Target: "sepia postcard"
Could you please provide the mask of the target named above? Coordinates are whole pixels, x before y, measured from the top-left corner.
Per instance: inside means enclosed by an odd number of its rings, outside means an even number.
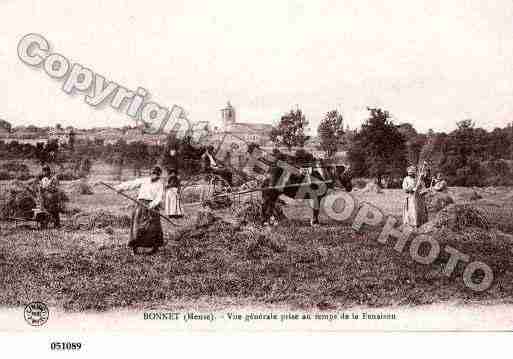
[[[49,352],[82,352],[86,344],[80,335],[126,333],[177,336],[192,333],[311,333],[509,332],[513,331],[513,5],[511,1],[331,1],[130,1],[46,2],[31,0],[0,0],[0,73],[3,84],[0,94],[0,333],[3,341],[11,335],[52,335],[45,348]],[[72,339],[54,333],[79,333]]]

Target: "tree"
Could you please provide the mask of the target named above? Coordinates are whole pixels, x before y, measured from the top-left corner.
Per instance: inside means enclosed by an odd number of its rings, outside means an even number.
[[[296,110],[292,110],[288,113],[282,116],[278,125],[271,130],[270,137],[271,141],[278,145],[285,145],[289,150],[295,146],[303,147],[305,143],[310,137],[305,135],[304,131],[308,123],[304,115],[300,109]]]
[[[333,156],[337,151],[339,147],[342,143],[345,133],[343,127],[343,117],[336,109],[327,113],[321,121],[318,127],[318,134],[320,141],[320,145],[322,149],[326,154],[326,157],[329,158]]]
[[[392,121],[388,112],[378,108],[367,108],[371,115],[362,126],[360,131],[354,136],[353,142],[348,152],[349,159],[353,173],[358,176],[368,176],[376,178],[380,186],[385,175],[394,178],[401,177],[407,164],[406,157],[406,150],[405,139],[396,126]]]
[[[403,123],[398,126],[399,133],[400,132],[406,140],[407,158],[408,163],[419,163],[422,149],[427,140],[426,136],[417,132],[413,126],[409,123]]]
[[[8,122],[2,119],[0,119],[0,129],[3,129],[7,131],[7,132],[11,132],[12,130],[12,125]]]
[[[424,142],[420,151],[418,161],[416,161],[420,164],[426,161],[431,164],[431,173],[433,174],[440,171],[445,164],[447,160],[447,150],[449,142],[449,138],[447,134],[443,133],[436,133],[432,130],[430,130],[425,138]]]

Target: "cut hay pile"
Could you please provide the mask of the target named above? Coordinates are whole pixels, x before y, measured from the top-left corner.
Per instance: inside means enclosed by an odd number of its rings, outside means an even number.
[[[252,200],[254,201],[249,201],[242,204],[242,205],[235,209],[234,214],[237,219],[243,224],[252,223],[263,224],[262,211],[262,201]]]
[[[258,259],[271,257],[275,253],[282,253],[287,250],[286,241],[285,239],[281,238],[275,234],[273,235],[269,233],[263,234],[263,228],[256,226],[246,226],[242,232],[242,235],[246,237],[245,246],[245,255],[250,259]]]
[[[78,181],[74,181],[70,183],[67,189],[70,193],[81,195],[92,195],[93,193],[92,189],[87,180],[87,179],[84,178]]]
[[[206,227],[212,224],[218,220],[217,218],[212,211],[207,207],[202,207],[198,212],[195,225],[196,228]]]
[[[508,200],[502,201],[490,201],[482,200],[473,205],[480,210],[487,219],[490,224],[500,230],[513,235],[513,203],[508,203]]]
[[[447,228],[453,231],[458,232],[471,228],[479,228],[485,230],[490,230],[490,224],[485,215],[480,210],[473,206],[466,204],[451,204],[439,212],[431,222],[432,226],[437,229]]]
[[[11,217],[24,218],[31,218],[33,214],[32,210],[37,206],[35,191],[31,186],[25,185],[18,181],[13,181],[3,190],[2,197],[0,200],[0,217],[3,218]]]
[[[37,185],[32,182],[24,182],[16,180],[8,184],[2,191],[0,195],[0,217],[3,218],[9,217],[26,218],[33,218],[33,212],[31,211],[40,205],[37,193]],[[64,191],[60,190],[59,193],[59,205],[62,212],[65,212],[66,204],[69,200],[69,198]]]
[[[118,227],[125,228],[130,227],[131,221],[131,217],[125,214],[121,215],[117,215],[107,211],[101,210],[91,212],[84,212],[78,213],[72,217],[70,221],[66,225],[66,230],[90,230],[98,228],[114,227]]]
[[[255,224],[260,225],[264,223],[264,219],[262,215],[263,211],[263,204],[262,200],[258,199],[253,199],[243,203],[239,207],[234,210],[234,215],[239,221],[241,225],[248,224]],[[283,211],[281,202],[277,202],[274,207],[272,215],[275,221],[281,221],[287,218],[283,212]]]
[[[452,197],[446,193],[433,191],[429,191],[425,196],[425,199],[429,214],[430,213],[435,213],[441,210],[449,205],[455,203]]]
[[[206,268],[210,265],[215,264],[215,270],[238,263],[236,265],[244,265],[245,260],[253,260],[267,258],[271,258],[277,254],[282,253],[287,251],[286,241],[281,235],[266,231],[263,227],[255,225],[250,225],[246,226],[241,230],[221,221],[218,221],[206,228],[199,228],[183,233],[180,239],[180,243],[176,248],[178,258],[182,260],[195,261],[197,266],[204,262]],[[235,286],[229,289],[231,295],[239,294],[240,286]]]

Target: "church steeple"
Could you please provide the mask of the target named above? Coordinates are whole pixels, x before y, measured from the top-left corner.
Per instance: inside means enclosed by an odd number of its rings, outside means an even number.
[[[226,130],[231,124],[235,123],[236,119],[235,115],[235,111],[234,107],[230,104],[229,100],[226,107],[221,110],[222,116],[223,126]]]

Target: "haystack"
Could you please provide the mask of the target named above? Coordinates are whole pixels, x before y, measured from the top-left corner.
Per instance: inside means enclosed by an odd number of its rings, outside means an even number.
[[[261,224],[265,221],[262,215],[263,211],[263,205],[262,200],[252,199],[244,203],[236,209],[234,215],[239,220],[241,224]],[[286,219],[285,215],[282,208],[282,202],[280,201],[275,204],[272,215],[276,221],[280,221]]]
[[[32,210],[37,206],[35,189],[18,181],[13,181],[4,191],[2,200],[0,204],[0,216],[3,218],[9,217],[30,218],[34,215]]]
[[[486,230],[490,230],[490,225],[484,214],[474,206],[466,204],[451,204],[440,211],[427,225],[434,229],[442,229],[446,228],[452,230],[450,231],[459,232],[472,228],[478,228]]]
[[[441,192],[430,191],[425,195],[425,199],[429,214],[430,213],[435,213],[441,210],[454,202],[453,198],[449,195],[447,193]]]
[[[25,182],[16,180],[16,181],[11,182],[3,192],[0,202],[0,216],[3,218],[7,217],[32,218],[33,214],[32,210],[41,205],[39,201],[37,186],[34,182]],[[58,201],[62,212],[65,212],[65,203],[69,201],[69,198],[64,191],[59,190],[58,195]]]

